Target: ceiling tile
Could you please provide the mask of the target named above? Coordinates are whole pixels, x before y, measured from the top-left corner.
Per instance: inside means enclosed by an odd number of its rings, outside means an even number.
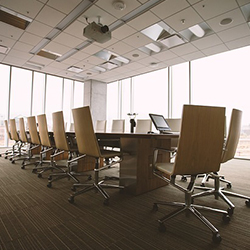
[[[6,46],[10,48],[15,44],[15,40],[5,37],[1,35],[0,36],[0,45]]]
[[[0,5],[4,6],[19,13],[31,18],[35,18],[41,9],[44,5],[43,3],[39,2],[36,0],[1,0],[0,3]]]
[[[218,32],[227,29],[231,28],[240,24],[245,23],[245,19],[242,13],[239,9],[235,9],[232,11],[230,11],[225,14],[221,15],[207,21],[207,24],[211,27],[213,31]],[[225,18],[230,18],[233,20],[232,23],[231,23],[227,25],[221,25],[220,23],[223,19],[227,19]]]
[[[20,41],[34,46],[38,44],[41,40],[41,37],[40,37],[36,35],[34,35],[28,32],[24,32],[20,39],[18,40]]]
[[[184,55],[182,57],[184,60],[189,61],[195,60],[200,58],[204,57],[204,54],[202,52],[198,51],[196,52]]]
[[[227,42],[241,38],[241,37],[245,37],[250,35],[250,30],[248,25],[247,24],[244,24],[237,26],[230,29],[224,31],[218,32],[218,36],[220,37],[222,41]]]
[[[20,58],[7,55],[2,61],[4,63],[16,66],[21,66],[27,61],[24,59]]]
[[[116,19],[116,18],[110,14],[99,7],[95,5],[94,5],[91,7],[78,18],[78,20],[85,23],[86,24],[93,22],[100,23],[103,25],[109,25],[117,20]],[[87,22],[86,20],[87,17]]]
[[[133,50],[123,55],[126,58],[132,61],[137,61],[142,59],[143,58],[149,56],[143,52],[139,50]]]
[[[152,43],[153,39],[152,41],[150,38],[139,32],[138,32],[122,40],[126,43],[134,47],[135,48],[139,48],[147,44]]]
[[[52,27],[56,26],[65,16],[66,15],[48,6],[45,6],[41,11],[36,18],[36,20],[48,25]]]
[[[95,56],[91,56],[89,57],[88,57],[81,62],[84,62],[86,64],[98,65],[103,63],[106,62],[106,61],[102,59]]]
[[[123,26],[113,31],[112,32],[112,36],[116,38],[117,39],[121,40],[137,32],[136,29],[134,29],[128,25],[124,24]]]
[[[70,47],[65,46],[61,44],[57,43],[53,41],[51,42],[43,48],[46,50],[54,53],[56,53],[62,55],[69,51],[70,49]]]
[[[108,50],[119,55],[122,55],[128,53],[128,52],[133,50],[134,48],[125,43],[121,41],[119,42],[118,42],[108,47],[107,50]]]
[[[82,40],[78,38],[72,36],[64,32],[60,33],[57,37],[53,39],[54,42],[64,45],[68,47],[73,47],[73,48],[82,43]]]
[[[203,20],[197,13],[193,8],[190,7],[177,13],[166,19],[164,19],[165,24],[166,23],[172,28],[176,31],[178,31],[178,32],[188,28],[196,24],[203,22]]]
[[[32,54],[28,54],[25,52],[23,52],[19,50],[12,49],[8,52],[8,56],[16,57],[24,60],[28,60],[33,56]]]
[[[151,10],[154,14],[158,16],[159,18],[164,19],[186,8],[190,6],[187,2],[186,0],[167,0],[169,1],[164,1],[153,8]]]
[[[234,40],[235,41],[226,42],[226,46],[230,49],[233,50],[231,49],[235,49],[250,45],[250,36],[246,36],[246,37]]]
[[[176,54],[169,50],[168,50],[161,52],[153,56],[155,58],[159,60],[160,61],[164,61],[174,58],[178,57],[177,56]]]
[[[13,45],[13,49],[21,51],[28,53],[29,53],[29,52],[33,47],[34,46],[21,42],[16,42],[14,46]]]
[[[87,54],[92,55],[99,51],[103,49],[103,47],[102,49],[99,45],[98,47],[98,43],[94,43],[90,45],[83,49],[82,52],[86,53]]]
[[[124,10],[120,11],[115,9],[112,4],[115,1],[111,0],[106,0],[104,1],[97,1],[96,5],[103,9],[112,15],[118,18],[120,18],[125,15],[132,11],[135,8],[140,6],[140,3],[136,0],[123,0],[126,6]]]
[[[190,43],[182,45],[181,45],[173,48],[169,50],[179,56],[181,56],[192,53],[197,51],[197,48],[191,44]]]
[[[46,37],[46,36],[52,29],[52,27],[44,24],[35,20],[31,22],[27,28],[26,31],[32,34],[42,37]]]
[[[237,0],[237,1],[240,7],[241,6],[242,6],[246,4],[250,3],[250,0]]]
[[[5,23],[1,22],[0,21],[0,25],[1,35],[6,37],[12,39],[18,40],[24,32],[24,30],[20,29]]]
[[[223,43],[219,37],[217,35],[213,34],[205,37],[192,42],[192,44],[196,47],[201,50],[207,48],[218,45]]]
[[[148,11],[132,20],[129,23],[128,21],[128,25],[129,25],[135,29],[139,31],[141,31],[143,29],[147,28],[147,27],[160,21],[159,17],[158,17],[154,14],[152,12]]]
[[[221,44],[213,47],[212,47],[202,50],[203,53],[208,56],[220,53],[227,51],[228,51],[227,45],[226,47],[224,44]]]
[[[83,30],[85,26],[86,28],[86,25],[81,22],[76,20],[75,22],[74,22],[64,30],[64,32],[69,34],[73,36],[81,39],[86,39],[83,36]]]
[[[234,0],[204,0],[200,2],[197,2],[199,3],[193,5],[194,8],[199,14],[203,19],[207,20],[224,13],[232,10],[238,7],[236,1]]]
[[[68,14],[82,1],[80,0],[69,0],[71,1],[65,0],[50,0],[47,2],[47,6],[48,5],[53,8],[64,13],[64,14]]]

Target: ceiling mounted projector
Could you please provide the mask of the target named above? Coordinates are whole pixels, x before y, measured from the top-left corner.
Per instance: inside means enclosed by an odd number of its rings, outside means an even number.
[[[103,25],[99,23],[97,23],[93,22],[91,23],[83,29],[83,35],[87,38],[95,41],[99,43],[104,43],[111,39],[111,33],[107,25]]]

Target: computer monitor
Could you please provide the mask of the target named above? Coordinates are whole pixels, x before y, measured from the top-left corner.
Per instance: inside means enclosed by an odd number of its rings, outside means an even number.
[[[160,133],[169,132],[171,131],[171,129],[168,124],[163,115],[155,114],[149,114],[150,117],[155,127]]]

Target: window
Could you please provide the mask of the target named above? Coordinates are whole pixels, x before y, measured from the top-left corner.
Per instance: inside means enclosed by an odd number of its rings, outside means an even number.
[[[74,108],[83,107],[84,103],[84,83],[82,82],[74,81]]]
[[[189,63],[181,63],[183,64],[176,65],[171,67],[172,72],[172,76],[171,80],[172,80],[171,86],[172,90],[172,110],[171,108],[172,113],[171,118],[181,118],[182,114],[182,109],[184,104],[189,104]]]
[[[71,110],[73,105],[72,104],[73,100],[72,95],[73,97],[73,80],[65,79],[64,80],[64,86],[63,103],[63,112],[65,124],[65,129],[68,130],[70,126],[70,123],[73,122],[72,115],[72,114]]]
[[[162,69],[157,71],[137,76],[133,78],[134,98],[134,112],[138,114],[137,118],[144,119],[149,119],[149,113],[156,113],[164,115],[166,118],[168,115],[168,69]]]
[[[5,65],[0,64],[0,71],[1,79],[0,83],[1,91],[1,96],[0,115],[0,146],[7,146],[7,136],[4,123],[4,120],[8,119],[8,105],[9,89],[10,71],[10,67]]]
[[[36,115],[43,114],[44,112],[44,103],[45,85],[45,74],[36,72],[34,72],[33,92],[33,96],[32,101],[33,101],[32,108],[32,115]]]
[[[48,127],[49,130],[52,130],[52,113],[57,111],[61,111],[62,109],[62,81],[63,79],[61,78],[49,75],[47,75],[46,97],[46,107],[45,112],[46,110],[46,115]]]
[[[193,104],[225,106],[226,108],[227,124],[229,123],[231,115],[232,108],[236,108],[243,111],[242,124],[242,130],[240,140],[237,151],[236,156],[239,156],[243,158],[250,158],[250,122],[249,97],[249,77],[248,72],[249,68],[247,55],[250,55],[250,47],[243,48],[197,60],[192,62],[192,68]]]

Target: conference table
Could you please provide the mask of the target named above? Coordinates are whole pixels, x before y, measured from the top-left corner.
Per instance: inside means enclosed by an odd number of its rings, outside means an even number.
[[[171,149],[171,139],[175,139],[179,137],[179,133],[163,134],[159,134],[155,133],[151,134],[122,133],[96,133],[96,136],[99,141],[103,140],[114,139],[119,139],[122,152],[123,152],[123,160],[120,164],[119,177],[120,185],[125,187],[125,192],[136,195],[144,193],[165,185],[167,183],[153,175],[152,167],[151,165],[153,161],[153,154],[154,148],[162,148]],[[158,157],[158,162],[166,161],[170,161],[169,153],[161,153]]]

